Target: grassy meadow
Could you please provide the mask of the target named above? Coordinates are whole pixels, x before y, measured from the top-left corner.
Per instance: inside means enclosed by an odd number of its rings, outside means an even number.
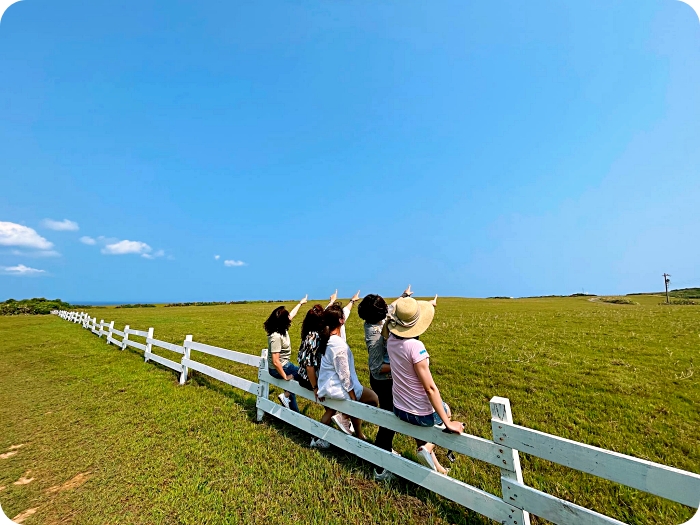
[[[487,524],[491,521],[401,479],[387,484],[373,482],[371,465],[339,450],[319,451],[308,448],[309,436],[271,418],[255,423],[255,398],[194,372],[187,386],[178,386],[176,374],[155,364],[144,365],[140,351],[120,350],[77,326],[53,316],[0,316],[0,504],[10,519],[24,513],[24,523],[136,524],[311,523],[327,524],[432,523]],[[635,304],[613,304],[584,297],[524,299],[440,299],[434,323],[422,338],[431,354],[431,368],[441,393],[470,434],[491,438],[489,399],[496,395],[510,398],[516,423],[571,439],[694,472],[700,473],[700,374],[693,374],[700,347],[700,306],[661,306],[661,296],[634,296]],[[239,305],[88,310],[98,318],[143,330],[154,326],[157,339],[181,344],[186,334],[193,334],[194,340],[257,355],[267,342],[261,323],[276,304],[255,303]],[[632,524],[679,524],[692,517],[692,509],[522,454],[520,455],[526,484]],[[459,455],[450,475],[500,496],[499,469]],[[346,329],[361,381],[368,385],[367,357],[360,320],[354,310]],[[198,354],[196,359],[255,381],[254,369]],[[413,459],[414,441],[397,435],[393,448]],[[300,399],[301,410],[316,419],[323,413],[319,407]],[[296,349],[304,308],[289,330]],[[367,424],[367,433],[372,439],[377,428]]]

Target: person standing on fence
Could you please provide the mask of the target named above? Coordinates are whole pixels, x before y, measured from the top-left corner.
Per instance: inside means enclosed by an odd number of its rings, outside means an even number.
[[[291,355],[291,346],[288,330],[294,317],[298,312],[301,306],[307,302],[307,297],[304,297],[289,313],[284,306],[277,307],[263,324],[268,336],[268,353],[270,358],[268,362],[268,368],[270,375],[279,379],[287,380],[298,379],[298,368],[290,361]],[[279,399],[283,406],[299,413],[299,411],[295,395],[288,390],[279,395]]]
[[[386,346],[386,339],[382,334],[382,330],[389,311],[393,311],[395,302],[388,306],[381,296],[374,294],[366,295],[358,306],[358,315],[364,322],[365,341],[368,352],[368,363],[370,371],[370,386],[377,394],[380,408],[393,413],[393,396],[392,392],[393,384],[389,357]],[[395,434],[393,430],[383,427],[379,427],[375,440],[375,445],[387,451],[392,451],[393,438]],[[390,479],[392,475],[388,470],[384,469],[380,472],[374,471],[375,479],[381,481]],[[412,293],[409,285],[400,297],[410,297]]]
[[[429,369],[429,355],[424,344],[418,339],[427,329],[433,321],[437,297],[432,301],[417,301],[410,297],[401,298],[395,302],[395,307],[384,327],[383,331],[387,339],[387,349],[389,356],[393,381],[394,414],[402,420],[417,426],[443,426],[450,432],[461,433],[465,426],[460,422],[451,420],[449,408],[443,401]],[[438,472],[446,474],[447,470],[440,465],[434,452],[435,445],[415,439],[418,447],[417,455],[420,462]]]
[[[324,322],[329,334],[329,338],[326,349],[321,360],[318,379],[318,397],[321,402],[327,397],[342,400],[356,400],[372,406],[378,406],[377,394],[372,390],[362,386],[357,378],[352,351],[345,340],[340,336],[342,327],[345,321],[344,310],[338,302],[327,308],[324,314]],[[367,440],[362,431],[362,422],[357,418],[351,418],[357,439]],[[320,422],[330,426],[334,410],[327,408]],[[327,442],[323,440],[317,440],[317,447],[326,448]]]

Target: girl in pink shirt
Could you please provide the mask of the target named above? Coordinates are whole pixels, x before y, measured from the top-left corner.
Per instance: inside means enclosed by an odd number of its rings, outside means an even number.
[[[388,337],[387,347],[393,380],[393,398],[395,415],[408,423],[420,426],[444,426],[448,430],[455,433],[461,433],[464,427],[461,422],[451,421],[448,407],[443,401],[431,375],[429,367],[429,355],[424,345],[418,338],[429,326],[433,319],[437,296],[433,301],[417,301],[409,296],[396,301],[394,312],[385,325],[385,332]],[[435,445],[416,439],[418,448],[417,455],[420,461],[430,468],[444,474],[448,473],[439,463],[434,452]]]

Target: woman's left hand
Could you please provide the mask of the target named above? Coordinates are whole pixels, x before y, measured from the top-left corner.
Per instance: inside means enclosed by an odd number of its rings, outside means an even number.
[[[436,307],[437,305],[437,301],[438,295],[436,294],[434,298],[430,303],[433,307]]]
[[[298,304],[302,305],[308,302],[308,294],[298,302],[300,303]]]
[[[359,300],[360,298],[360,290],[358,290],[354,296],[350,299],[353,303]]]

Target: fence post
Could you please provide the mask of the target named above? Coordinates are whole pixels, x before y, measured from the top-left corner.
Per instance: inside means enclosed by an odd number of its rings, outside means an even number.
[[[103,332],[104,321],[102,318],[100,322],[100,327],[98,335],[98,337],[102,338]]]
[[[149,362],[149,354],[151,353],[152,345],[151,343],[146,342],[146,349],[144,353],[144,358],[145,362]],[[148,338],[152,339],[154,334],[154,328],[150,327],[148,331],[148,333],[147,338]]]
[[[107,336],[107,344],[109,345],[112,339],[112,332],[114,325],[114,321],[111,321],[109,325],[109,328]]]
[[[508,480],[515,481],[524,485],[518,450],[507,447],[503,447],[499,451],[503,456],[510,455],[512,459],[512,469],[501,467],[502,498],[508,503],[514,506],[518,506],[517,502],[509,500],[506,485]],[[513,423],[512,413],[509,399],[501,397],[493,397],[490,401],[491,421]],[[523,510],[518,509],[519,516],[513,516],[515,520],[514,523],[525,525],[530,525],[530,520],[529,513]],[[494,430],[493,441],[499,444],[496,438],[495,429],[491,429]]]
[[[269,399],[269,383],[262,380],[262,372],[266,372],[268,368],[267,357],[268,349],[263,349],[261,353],[261,357],[262,357],[259,369],[259,391],[258,396],[256,400],[257,414],[257,421],[261,422],[263,418],[265,412],[260,408],[260,404],[259,402],[260,398]]]
[[[121,350],[125,350],[127,348],[128,334],[129,336],[128,330],[129,332],[129,325],[127,324],[124,329],[124,336],[122,341]]]
[[[186,335],[185,341],[183,344],[184,351],[183,356],[181,363],[182,365],[182,372],[180,378],[179,384],[183,386],[186,382],[188,377],[188,368],[184,364],[184,359],[190,359],[190,348],[186,347],[186,342],[194,340],[192,335]]]

